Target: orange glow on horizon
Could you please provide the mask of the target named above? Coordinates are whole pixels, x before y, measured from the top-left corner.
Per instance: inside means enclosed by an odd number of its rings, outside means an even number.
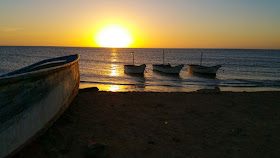
[[[251,2],[241,1],[211,1],[207,0],[197,1],[162,1],[159,4],[154,1],[119,1],[85,1],[82,3],[78,1],[42,1],[34,0],[13,2],[15,1],[0,1],[0,17],[1,21],[0,28],[0,46],[52,46],[75,47],[143,48],[202,48],[243,49],[280,49],[280,11],[278,6],[280,6],[280,1],[274,1],[269,3],[265,1],[259,1],[252,6]],[[62,7],[52,7],[54,6],[64,6]]]

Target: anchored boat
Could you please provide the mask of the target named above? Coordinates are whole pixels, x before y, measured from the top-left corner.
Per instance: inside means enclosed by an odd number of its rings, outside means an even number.
[[[188,66],[188,71],[194,73],[209,75],[216,75],[216,73],[221,66],[222,65],[210,66],[202,66],[202,58],[203,52],[201,52],[200,65],[190,64],[186,65]]]
[[[67,108],[75,96],[78,94],[80,78],[79,67],[78,63],[79,55],[72,55],[44,60],[13,72],[0,76],[0,157],[4,157],[12,154],[20,150],[24,146],[43,132],[56,121],[56,120]]]
[[[170,64],[164,64],[164,50],[162,51],[163,55],[163,64],[154,64],[153,66],[153,70],[154,70],[165,73],[174,74],[179,74],[181,70],[184,66],[184,64],[179,65],[175,66],[171,66]]]
[[[209,66],[194,65],[187,65],[189,70],[195,73],[206,74],[211,74],[215,75],[218,70],[221,66],[221,65],[212,66],[208,67]]]
[[[172,67],[171,65],[167,64],[160,64],[158,65],[153,65],[153,69],[160,72],[172,74],[179,74],[181,70],[184,66],[183,64],[176,66]]]
[[[133,65],[124,65],[124,72],[130,74],[143,74],[145,70],[146,66],[147,65],[143,64],[139,66],[134,65],[134,52],[132,52],[133,56]]]
[[[139,66],[133,65],[124,65],[124,69],[125,73],[132,74],[143,74],[145,70],[146,65],[144,64],[143,64]]]

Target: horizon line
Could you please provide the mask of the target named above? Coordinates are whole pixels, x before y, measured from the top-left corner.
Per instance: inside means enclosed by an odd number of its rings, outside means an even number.
[[[173,48],[169,47],[169,48],[151,47],[120,47],[99,47],[83,46],[59,46],[45,45],[47,46],[42,45],[42,46],[33,45],[27,46],[29,45],[0,45],[0,47],[61,47],[78,48],[101,48],[105,49],[103,48],[114,49],[229,49],[246,50],[280,50],[280,48],[178,48],[180,47]]]

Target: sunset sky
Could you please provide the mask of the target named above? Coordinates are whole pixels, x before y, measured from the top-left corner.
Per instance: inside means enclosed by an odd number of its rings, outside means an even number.
[[[114,25],[122,27],[131,37],[128,47],[143,48],[245,48],[268,49],[280,49],[280,0],[171,0],[44,0],[0,0],[0,45],[23,46],[62,46],[95,47],[101,46],[96,39],[103,28]],[[120,38],[118,41],[127,40]]]

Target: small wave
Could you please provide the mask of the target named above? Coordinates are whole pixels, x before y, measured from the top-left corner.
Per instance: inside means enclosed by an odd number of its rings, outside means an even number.
[[[243,70],[238,72],[252,73],[263,74],[280,74],[280,72],[276,71],[255,71],[249,70],[251,71],[247,70]]]
[[[149,86],[153,87],[153,86],[157,87],[161,86],[162,87],[182,87],[182,85],[178,85],[170,84],[171,85],[167,84],[161,84],[163,85],[157,84],[126,84],[122,83],[108,82],[102,82],[86,81],[79,81],[82,83],[96,84],[111,85],[127,86],[138,86],[136,87],[145,86]],[[195,85],[193,84],[188,84],[191,85]]]
[[[134,86],[141,86],[144,84],[125,84],[121,83],[107,82],[100,82],[86,81],[79,81],[82,83],[99,84],[112,85],[119,85]]]
[[[219,85],[219,86],[226,87],[273,87],[277,88],[280,87],[280,80],[261,80],[245,79],[236,79],[232,80],[222,80],[222,81]]]

